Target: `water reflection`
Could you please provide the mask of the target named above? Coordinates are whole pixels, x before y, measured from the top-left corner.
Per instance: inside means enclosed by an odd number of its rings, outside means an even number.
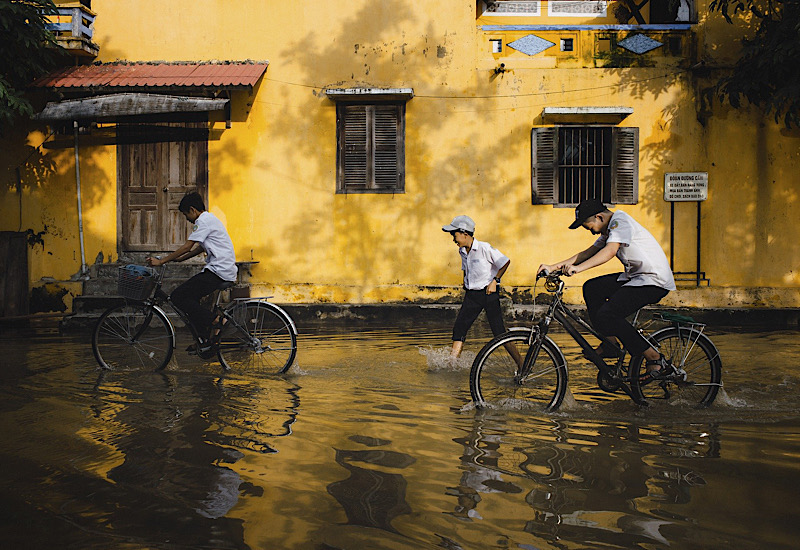
[[[638,410],[626,397],[606,394],[599,398],[575,385],[576,405],[554,414],[499,409],[483,412],[469,408],[468,363],[437,363],[449,347],[449,328],[333,332],[323,327],[301,338],[300,368],[284,378],[239,371],[220,378],[218,366],[180,357],[165,373],[99,372],[86,342],[78,338],[0,339],[0,429],[5,441],[0,453],[0,541],[11,548],[71,548],[113,550],[135,548],[479,548],[694,547],[793,548],[800,533],[795,487],[800,477],[800,401],[796,368],[800,354],[796,334],[714,335],[724,353],[726,390],[709,410]],[[576,359],[574,380],[590,371]]]
[[[651,508],[661,502],[688,504],[696,491],[702,491],[707,482],[690,462],[674,464],[663,459],[675,456],[693,461],[717,458],[720,451],[717,426],[692,426],[690,431],[654,433],[651,428],[642,429],[635,424],[617,423],[613,425],[556,418],[540,418],[522,433],[509,428],[509,417],[487,415],[478,413],[468,436],[453,439],[464,447],[460,460],[462,472],[459,485],[448,489],[446,493],[457,499],[451,514],[466,519],[483,519],[480,508],[483,495],[494,493],[514,495],[532,510],[522,530],[554,544],[558,541],[588,542],[625,546],[657,542],[668,543],[661,530],[666,526],[680,530],[691,524],[691,518],[653,514]]]
[[[411,513],[411,508],[405,500],[407,482],[402,475],[384,471],[385,468],[402,469],[414,464],[416,460],[411,456],[393,451],[373,450],[344,450],[336,449],[335,462],[350,472],[348,478],[328,485],[327,490],[340,504],[347,514],[348,524],[376,528],[391,532],[398,533],[391,523],[396,516]],[[353,463],[362,463],[378,467],[382,469],[359,466]],[[351,440],[358,440],[358,436],[353,436]]]
[[[98,421],[85,436],[91,440],[102,441],[121,456],[121,463],[108,469],[104,476],[121,487],[129,486],[146,493],[150,502],[163,501],[161,506],[185,508],[187,516],[194,512],[206,518],[223,518],[238,501],[242,483],[238,474],[227,466],[244,457],[243,452],[276,453],[271,443],[274,438],[290,435],[300,402],[298,385],[282,380],[271,386],[258,386],[236,379],[195,377],[181,380],[174,374],[156,373],[145,376],[102,372],[94,387],[95,401],[90,408]]]
[[[54,357],[41,348],[23,348],[26,356],[14,356],[15,369],[4,369],[3,397],[18,394],[22,399],[3,399],[2,424],[7,451],[0,456],[1,470],[17,472],[12,481],[3,476],[5,493],[0,509],[33,528],[9,535],[0,523],[4,543],[29,548],[58,547],[109,548],[127,544],[134,548],[178,542],[182,547],[246,548],[243,521],[229,515],[242,496],[257,497],[264,489],[242,479],[235,465],[248,453],[275,453],[274,441],[290,434],[300,405],[299,386],[285,379],[259,383],[237,377],[221,378],[179,369],[168,373],[134,373],[98,371],[84,358],[82,348],[70,346]],[[75,540],[59,538],[60,524],[79,528],[66,530]],[[88,539],[79,533],[95,533]]]

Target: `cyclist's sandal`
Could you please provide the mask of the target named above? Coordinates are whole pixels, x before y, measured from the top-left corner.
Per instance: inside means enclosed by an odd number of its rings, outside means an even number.
[[[647,371],[647,372],[639,377],[639,383],[646,383],[655,380],[662,380],[670,376],[675,373],[675,369],[667,359],[661,354],[658,360],[647,360],[645,364],[646,368],[653,367],[658,367]]]

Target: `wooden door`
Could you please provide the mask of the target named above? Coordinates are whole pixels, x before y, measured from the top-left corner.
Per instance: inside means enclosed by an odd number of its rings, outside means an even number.
[[[25,233],[5,231],[0,231],[0,257],[5,262],[4,267],[0,272],[0,317],[8,317],[19,316],[28,314],[29,308],[28,283],[28,245]]]
[[[120,187],[121,251],[135,251],[154,252],[175,250],[186,241],[191,229],[190,225],[178,210],[179,202],[186,192],[197,191],[207,202],[208,161],[207,122],[191,122],[187,123],[173,123],[122,125],[118,128],[118,179]]]

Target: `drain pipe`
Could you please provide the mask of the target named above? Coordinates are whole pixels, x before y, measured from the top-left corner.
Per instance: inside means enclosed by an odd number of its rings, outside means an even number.
[[[73,121],[74,129],[74,134],[75,144],[74,142],[76,176],[77,188],[77,203],[79,227],[79,236],[81,259],[81,277],[86,278],[87,268],[85,258],[84,238],[82,214],[82,205],[81,182],[79,160],[78,130],[79,126],[77,120]]]

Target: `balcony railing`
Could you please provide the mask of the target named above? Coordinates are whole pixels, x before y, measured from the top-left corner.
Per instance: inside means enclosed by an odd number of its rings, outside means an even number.
[[[99,46],[92,41],[94,26],[94,22],[96,14],[83,5],[59,6],[56,14],[48,16],[50,23],[46,24],[47,29],[55,33],[58,43],[74,55],[96,57],[99,52]]]

